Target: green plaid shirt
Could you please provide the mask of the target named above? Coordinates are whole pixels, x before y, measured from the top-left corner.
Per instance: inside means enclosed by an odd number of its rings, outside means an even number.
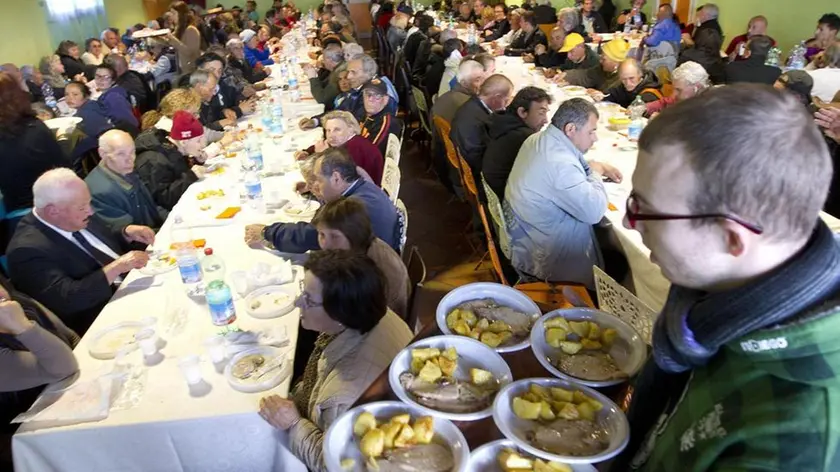
[[[690,471],[840,471],[840,455],[838,451],[840,431],[840,309],[836,304],[829,308],[774,329],[761,330],[726,345],[706,367],[694,370],[680,399],[669,416],[665,414],[631,461],[630,469],[653,472]]]

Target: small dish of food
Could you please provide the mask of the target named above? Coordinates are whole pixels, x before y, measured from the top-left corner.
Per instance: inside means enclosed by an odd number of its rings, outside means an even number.
[[[284,206],[282,210],[286,215],[295,218],[299,218],[303,219],[312,218],[321,206],[319,202],[307,199],[305,200],[291,201]]]
[[[644,363],[647,353],[647,346],[633,328],[617,317],[597,310],[584,308],[554,310],[538,320],[531,331],[531,342],[532,350],[540,363],[550,372],[557,377],[571,379],[588,386],[598,388],[619,384],[636,374]]]
[[[450,292],[442,299],[437,308],[436,319],[438,326],[444,334],[459,335],[473,338],[502,353],[515,351],[527,348],[530,342],[529,335],[531,328],[540,315],[540,308],[524,294],[513,288],[501,284],[481,282],[464,285]]]
[[[629,439],[629,424],[624,414],[615,403],[594,390],[567,380],[546,378],[538,379],[531,378],[513,382],[502,389],[497,396],[493,408],[494,422],[505,437],[514,442],[517,447],[544,460],[570,464],[588,464],[601,462],[616,456],[627,446]]]
[[[296,294],[292,287],[274,285],[257,289],[246,296],[245,301],[247,311],[253,318],[266,319],[277,318],[289,313],[294,309],[294,303]]]
[[[244,393],[253,393],[268,390],[275,387],[291,374],[291,365],[286,360],[286,355],[274,348],[264,346],[260,346],[240,352],[232,357],[225,367],[224,375],[231,387]]]
[[[404,471],[443,472],[465,472],[469,461],[469,448],[465,438],[458,428],[449,420],[428,416],[415,407],[394,401],[385,401],[361,405],[346,412],[335,421],[326,433],[324,440],[324,461],[329,472]]]
[[[502,439],[485,444],[471,452],[468,472],[596,472],[595,467],[590,464],[568,464],[556,461],[549,461],[538,458],[517,447],[512,440]]]
[[[409,346],[399,353],[392,362],[389,371],[389,381],[392,389],[400,400],[417,407],[431,415],[456,421],[474,421],[491,416],[493,399],[501,387],[512,381],[510,368],[500,355],[484,344],[466,337],[449,335],[433,337],[421,340]]]
[[[177,267],[177,262],[171,251],[154,251],[149,254],[149,259],[145,266],[138,271],[145,275],[154,276],[169,272]]]

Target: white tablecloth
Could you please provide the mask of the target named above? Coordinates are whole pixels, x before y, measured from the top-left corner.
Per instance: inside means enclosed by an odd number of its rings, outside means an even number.
[[[638,232],[624,227],[623,222],[627,197],[632,189],[631,178],[637,161],[637,145],[618,133],[607,129],[609,115],[602,113],[599,122],[597,134],[599,139],[586,155],[587,160],[594,160],[608,163],[618,168],[624,176],[623,183],[605,183],[609,196],[609,201],[617,210],[608,210],[605,216],[612,224],[612,228],[627,258],[631,270],[637,297],[657,312],[663,307],[671,284],[663,276],[659,267],[650,261],[650,251],[642,242],[641,236]],[[553,114],[561,102],[571,97],[565,96],[560,87],[547,81],[542,74],[532,71],[533,65],[524,64],[521,58],[501,56],[496,58],[496,72],[504,74],[514,82],[516,90],[529,85],[541,87],[548,90],[555,99],[549,115]],[[821,216],[834,232],[840,232],[840,220],[822,211]]]
[[[289,378],[269,392],[246,394],[233,389],[211,363],[203,347],[203,341],[222,330],[212,324],[206,303],[197,303],[187,296],[177,269],[151,278],[133,270],[75,350],[81,368],[80,381],[93,379],[111,371],[114,361],[95,360],[88,352],[91,337],[103,329],[125,320],[140,320],[151,315],[158,318],[157,331],[167,344],[161,351],[165,358],[157,365],[139,367],[141,391],[135,406],[125,409],[112,409],[107,419],[69,426],[39,427],[23,425],[13,439],[15,469],[19,472],[74,471],[152,471],[156,472],[305,471],[305,466],[289,452],[285,434],[278,432],[257,415],[259,398],[271,392],[285,397],[291,387]],[[259,262],[278,263],[278,256],[267,251],[251,249],[244,244],[245,224],[291,220],[280,209],[264,214],[240,202],[240,157],[225,159],[223,173],[210,175],[187,190],[158,234],[155,244],[156,248],[167,248],[173,215],[180,215],[191,224],[193,239],[204,239],[225,262],[228,275],[235,270],[246,270]],[[302,179],[289,150],[313,144],[320,136],[320,130],[306,132],[290,131],[273,147],[263,148],[266,170],[287,169],[286,175],[268,177],[263,180],[263,189],[269,204],[297,198],[292,185]],[[278,319],[262,320],[253,318],[246,312],[243,300],[236,295],[237,326],[243,330],[285,326],[291,343],[284,348],[292,362],[300,314],[297,309]],[[206,395],[193,398],[178,368],[178,357],[189,354],[201,354],[203,379],[213,387]],[[311,112],[319,107],[311,99],[297,103],[284,103],[286,118],[296,120],[299,111]],[[221,223],[213,217],[227,207],[241,204],[243,210],[231,220]],[[197,201],[197,192],[210,189],[224,189],[225,198]],[[128,358],[138,367],[144,362],[138,350]],[[260,127],[259,116],[240,121]],[[212,204],[212,210],[201,210],[199,206]],[[311,96],[305,88],[303,96]]]

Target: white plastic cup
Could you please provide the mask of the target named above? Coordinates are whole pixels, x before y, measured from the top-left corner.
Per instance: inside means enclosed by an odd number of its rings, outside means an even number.
[[[248,296],[250,286],[248,272],[240,270],[231,272],[230,277],[234,288],[238,294],[242,297]]]
[[[200,363],[200,358],[196,355],[188,355],[180,358],[178,365],[188,385],[194,385],[199,383],[203,380],[202,377]]]
[[[204,346],[212,362],[216,364],[223,362],[227,358],[226,348],[223,336],[216,335],[205,340]]]
[[[158,353],[157,342],[157,336],[154,329],[150,328],[146,328],[139,331],[135,334],[135,340],[137,341],[144,356],[153,356]]]

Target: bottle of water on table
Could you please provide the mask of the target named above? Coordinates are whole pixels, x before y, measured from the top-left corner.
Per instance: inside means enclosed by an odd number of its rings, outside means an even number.
[[[246,190],[246,196],[251,207],[262,213],[265,207],[261,182],[259,174],[256,170],[248,170],[245,175],[244,182]]]
[[[646,110],[646,106],[640,95],[637,96],[629,108],[631,121],[628,131],[628,138],[632,140],[638,140],[644,126],[644,114]]]
[[[223,279],[217,279],[207,284],[206,295],[206,299],[209,307],[212,323],[217,326],[226,326],[236,321],[236,317],[235,308],[231,291],[229,287]]]
[[[208,247],[204,249],[204,256],[201,262],[201,267],[202,269],[204,282],[208,285],[216,280],[220,280],[224,281],[226,267],[221,257],[215,255],[213,249]]]
[[[789,69],[797,70],[801,70],[805,68],[807,64],[806,56],[807,52],[807,48],[805,45],[805,41],[801,41],[799,45],[795,46],[792,50],[791,55],[789,59],[788,66]]]
[[[262,124],[266,127],[270,126],[272,119],[271,110],[271,106],[270,102],[260,102],[260,112]]]
[[[184,221],[181,216],[176,216],[171,229],[171,242],[175,252],[175,256],[180,275],[189,295],[199,293],[201,289],[202,275],[201,265],[192,240],[191,230]]]
[[[273,103],[272,108],[272,120],[270,128],[272,134],[282,134],[285,132],[283,124],[283,112],[282,103],[278,100]]]

